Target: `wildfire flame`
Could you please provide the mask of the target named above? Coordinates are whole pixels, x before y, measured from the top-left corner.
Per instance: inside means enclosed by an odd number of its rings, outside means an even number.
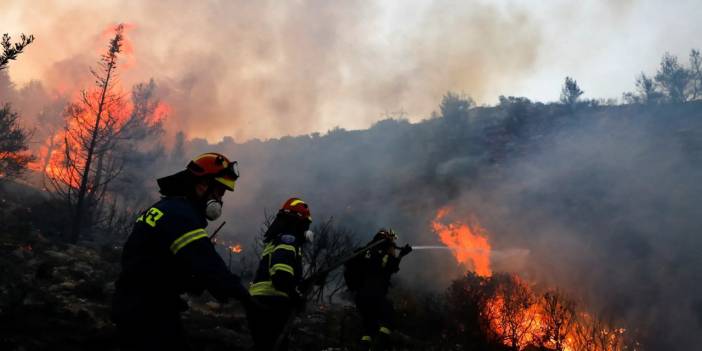
[[[446,224],[440,222],[453,210],[449,207],[445,207],[438,210],[434,219],[431,224],[434,231],[443,243],[450,248],[457,261],[462,264],[470,264],[478,276],[488,277],[492,275],[492,271],[490,265],[490,255],[491,247],[486,236],[487,232],[476,220],[472,220],[468,223],[457,222]]]
[[[229,246],[229,250],[233,253],[238,254],[242,252],[243,250],[242,246],[240,244],[236,244],[236,245]]]
[[[77,118],[67,119],[65,127],[55,132],[32,151],[38,157],[28,164],[28,168],[37,172],[42,173],[52,179],[60,179],[69,186],[77,188],[79,179],[71,176],[71,168],[82,167],[80,158],[76,160],[78,164],[71,166],[66,165],[64,153],[67,145],[74,151],[79,149],[79,140],[69,134],[67,130],[79,130],[84,125],[92,125],[96,122],[94,112],[89,109],[83,111],[71,110],[70,106],[63,112],[67,115],[72,111]],[[131,101],[125,101],[120,104],[109,104],[106,108],[105,114],[115,119],[114,125],[109,128],[117,130],[128,121],[135,108]],[[136,63],[133,44],[128,40],[126,33],[130,30],[135,28],[134,24],[121,24],[120,30],[124,31],[120,55],[120,66],[121,70],[133,68]],[[162,122],[171,112],[171,107],[163,102],[157,102],[149,116],[143,121],[149,124],[156,124]],[[59,81],[58,86],[54,87],[61,96],[73,96],[72,101],[80,100],[81,94],[78,90],[72,92],[66,91],[68,85]],[[114,36],[118,29],[118,25],[109,25],[100,35],[101,43]],[[88,90],[86,96],[90,103],[96,106],[100,96],[94,91]],[[99,54],[103,54],[104,49],[101,45]],[[86,86],[88,81],[80,83]],[[120,91],[119,86],[114,89]],[[104,123],[104,118],[100,128]]]
[[[507,291],[499,289],[495,296],[487,302],[484,314],[489,316],[490,326],[494,333],[503,337],[503,341],[505,345],[515,347],[521,350],[530,345],[538,344],[539,340],[543,338],[545,324],[543,320],[543,307],[538,299],[528,306],[524,303],[530,299],[524,298],[533,294],[529,286],[518,277],[513,275],[515,285]],[[562,349],[570,351],[570,348],[566,347]]]
[[[541,293],[534,291],[531,285],[524,281],[517,275],[493,274],[490,263],[491,246],[488,240],[488,233],[474,217],[466,222],[457,221],[445,224],[447,217],[453,210],[449,206],[438,210],[431,223],[433,230],[439,237],[443,244],[450,248],[456,260],[472,269],[483,284],[493,286],[489,297],[485,300],[480,313],[494,339],[514,350],[526,350],[539,345],[549,349],[568,351],[582,350],[607,351],[621,350],[625,348],[623,342],[625,329],[614,326],[576,309],[575,304],[564,295],[556,291]]]

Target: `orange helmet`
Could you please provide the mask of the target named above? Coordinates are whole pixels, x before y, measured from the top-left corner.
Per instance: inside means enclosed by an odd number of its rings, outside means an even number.
[[[214,179],[225,186],[230,191],[234,191],[236,181],[239,177],[238,164],[236,161],[231,161],[223,155],[218,153],[206,153],[196,157],[187,165],[187,169],[194,175],[199,177],[208,176],[213,176]]]
[[[285,202],[280,210],[280,212],[296,215],[310,222],[312,221],[311,213],[307,204],[302,200],[298,198],[290,198]]]

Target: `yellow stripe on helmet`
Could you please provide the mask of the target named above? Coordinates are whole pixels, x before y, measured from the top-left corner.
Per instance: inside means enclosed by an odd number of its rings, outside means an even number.
[[[297,200],[292,201],[289,206],[292,206],[290,207],[300,204],[305,204],[305,202],[299,199],[295,199]]]
[[[229,179],[222,177],[215,177],[214,179],[222,184],[230,191],[234,191],[236,181],[231,179]]]

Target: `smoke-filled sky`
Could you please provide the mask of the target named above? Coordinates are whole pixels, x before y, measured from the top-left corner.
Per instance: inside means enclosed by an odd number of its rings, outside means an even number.
[[[642,0],[590,1],[435,1],[421,0],[386,2],[348,1],[99,1],[33,1],[7,0],[0,2],[0,32],[33,34],[38,38],[9,69],[12,80],[20,86],[35,78],[52,89],[70,93],[90,82],[88,70],[108,41],[104,29],[117,22],[129,23],[128,37],[132,46],[123,66],[122,81],[126,87],[153,77],[160,88],[160,97],[173,107],[167,127],[171,132],[183,128],[190,137],[205,137],[214,142],[229,134],[239,141],[325,131],[337,126],[349,129],[364,128],[388,114],[403,111],[413,122],[428,116],[447,89],[462,92],[485,104],[494,103],[499,95],[519,95],[542,101],[556,100],[565,75],[576,77],[587,97],[596,98],[620,97],[622,92],[633,89],[635,75],[642,71],[653,72],[665,50],[685,59],[690,49],[702,47],[702,3],[694,0],[667,2]]]

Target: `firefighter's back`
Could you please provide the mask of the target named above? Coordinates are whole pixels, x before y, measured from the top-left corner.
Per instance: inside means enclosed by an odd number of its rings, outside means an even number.
[[[187,267],[181,267],[174,254],[174,240],[184,233],[204,228],[208,222],[199,215],[191,202],[181,197],[167,197],[158,202],[138,216],[132,232],[125,245],[122,257],[122,271],[116,285],[114,315],[126,317],[155,313],[180,312],[185,307],[178,295],[187,291],[189,278]]]

